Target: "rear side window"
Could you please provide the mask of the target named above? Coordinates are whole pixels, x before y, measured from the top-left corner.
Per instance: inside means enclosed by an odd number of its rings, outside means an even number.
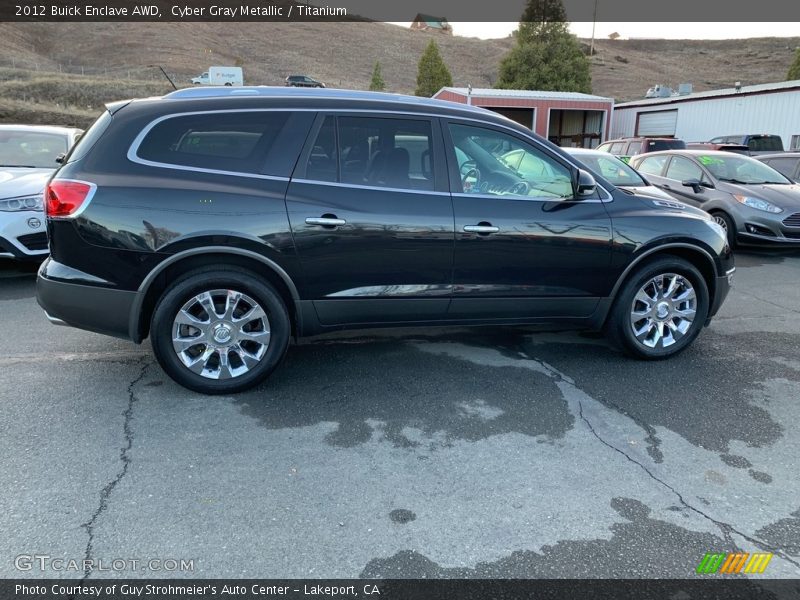
[[[434,190],[432,131],[430,121],[371,117],[335,117],[327,116],[310,151],[306,166],[306,179],[360,185],[427,191]]]
[[[798,165],[798,158],[775,158],[768,161],[763,161],[771,167],[787,177],[793,178]]]
[[[638,165],[637,170],[642,173],[660,176],[663,170],[664,165],[667,160],[668,156],[652,156],[643,159]]]
[[[229,172],[288,176],[312,118],[311,113],[294,113],[279,111],[241,111],[243,112],[192,114],[168,118],[158,123],[148,132],[137,150],[138,158],[161,164]]]
[[[608,151],[612,154],[619,155],[623,153],[623,149],[625,144],[622,142],[616,142],[611,145]]]

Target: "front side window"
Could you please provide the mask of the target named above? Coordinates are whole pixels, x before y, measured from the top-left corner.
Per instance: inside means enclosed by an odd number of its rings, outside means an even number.
[[[243,173],[261,173],[276,140],[289,119],[289,112],[252,111],[235,113],[210,113],[172,117],[160,122],[148,132],[137,151],[137,156],[142,159],[164,164]]]
[[[327,116],[315,141],[306,166],[306,179],[368,186],[427,191],[434,190],[433,163],[433,140],[431,122],[422,120],[369,117],[339,117]]]
[[[702,169],[691,160],[680,156],[675,156],[672,159],[666,173],[666,177],[677,181],[696,180],[701,180],[703,176]]]
[[[652,156],[645,158],[639,163],[637,168],[640,172],[652,175],[661,176],[663,169],[668,157],[663,155],[661,156]]]
[[[592,171],[599,174],[604,178],[616,186],[641,187],[647,184],[638,173],[631,167],[621,160],[613,156],[607,156],[596,154],[582,153],[575,156]]]
[[[456,184],[456,191],[502,196],[554,199],[569,198],[573,196],[571,173],[567,167],[537,148],[514,137],[494,130],[458,124],[450,124],[449,129],[453,141],[460,181]]]

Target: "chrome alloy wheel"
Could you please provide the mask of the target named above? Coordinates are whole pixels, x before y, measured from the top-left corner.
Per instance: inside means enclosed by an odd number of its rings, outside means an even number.
[[[672,273],[658,275],[648,280],[635,295],[631,308],[630,321],[634,337],[640,344],[651,349],[669,347],[676,343],[687,334],[695,318],[697,307],[697,297],[691,282],[683,276]]]
[[[174,318],[172,329],[172,346],[182,363],[191,371],[209,379],[230,379],[244,375],[259,363],[267,351],[270,340],[270,323],[265,311],[254,299],[236,290],[216,289],[199,293],[184,304]]]

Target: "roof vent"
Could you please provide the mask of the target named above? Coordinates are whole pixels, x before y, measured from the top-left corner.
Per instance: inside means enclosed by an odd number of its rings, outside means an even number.
[[[736,81],[735,84],[735,90],[737,93],[741,91],[741,89],[742,85],[740,81]]]

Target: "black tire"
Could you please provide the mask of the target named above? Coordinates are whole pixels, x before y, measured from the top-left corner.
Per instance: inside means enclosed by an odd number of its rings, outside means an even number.
[[[267,378],[283,359],[287,351],[291,330],[289,314],[281,297],[270,284],[245,270],[234,267],[215,266],[194,270],[181,277],[166,290],[159,300],[152,316],[150,334],[154,354],[164,371],[177,383],[191,390],[205,394],[233,394],[250,389]],[[268,321],[262,321],[263,327],[270,335],[264,346],[263,354],[256,364],[242,374],[226,379],[211,379],[190,370],[179,357],[172,342],[174,321],[180,310],[196,296],[203,292],[220,289],[236,291],[251,299],[262,308]],[[209,348],[200,343],[192,352],[197,352],[196,348]],[[227,352],[229,361],[238,359]],[[244,339],[242,346],[253,343]],[[241,310],[245,311],[248,305],[245,301]],[[240,361],[236,366],[245,365]]]
[[[626,354],[640,359],[651,360],[665,359],[682,351],[692,343],[704,326],[707,319],[709,308],[709,295],[706,281],[696,267],[682,258],[670,256],[663,256],[652,260],[634,270],[628,277],[617,294],[606,325],[606,333],[613,343]],[[680,338],[675,338],[679,332],[667,332],[674,341],[667,346],[664,339],[654,347],[647,347],[644,342],[637,339],[632,322],[633,310],[638,307],[640,312],[645,310],[643,303],[633,304],[636,296],[644,286],[660,276],[673,274],[683,278],[690,284],[694,291],[696,300],[693,307],[695,311],[694,318]],[[682,327],[685,320],[677,315],[671,322]],[[645,329],[648,320],[645,318],[638,322],[641,330]],[[689,308],[688,304],[678,303],[679,307]],[[658,318],[652,323],[657,330]],[[664,332],[670,328],[663,323]],[[661,303],[655,301],[654,309]]]
[[[732,218],[726,213],[722,211],[712,211],[710,214],[718,223],[724,227],[726,234],[729,247],[733,250],[737,247],[736,236],[736,227]]]

